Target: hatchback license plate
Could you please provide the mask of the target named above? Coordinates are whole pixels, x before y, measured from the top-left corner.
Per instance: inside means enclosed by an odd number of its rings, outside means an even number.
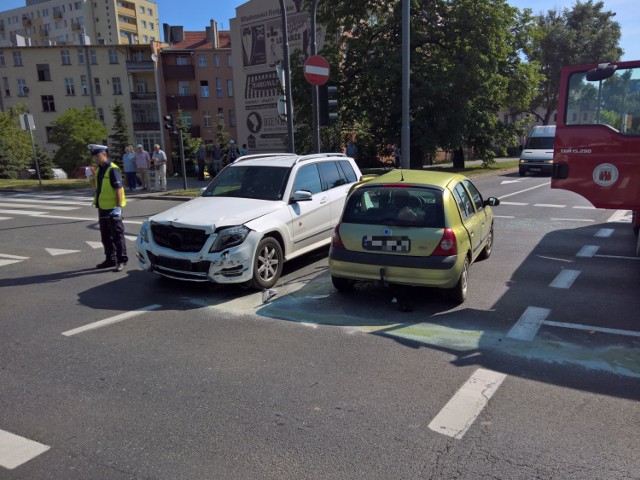
[[[411,243],[409,237],[403,236],[364,236],[362,242],[363,249],[371,251],[403,252],[409,252],[411,249]]]

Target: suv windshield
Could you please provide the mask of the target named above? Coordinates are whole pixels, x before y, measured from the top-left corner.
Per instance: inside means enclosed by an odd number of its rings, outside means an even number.
[[[369,224],[380,224],[416,227],[441,228],[444,226],[444,219],[442,201],[442,194],[438,189],[426,188],[397,187],[386,185],[377,185],[357,188],[349,197],[344,211],[342,221],[346,223]]]
[[[203,197],[233,197],[266,200],[282,200],[290,169],[286,167],[239,165],[225,168],[202,194]]]

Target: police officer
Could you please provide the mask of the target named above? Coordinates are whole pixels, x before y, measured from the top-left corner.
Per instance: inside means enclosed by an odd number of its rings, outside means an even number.
[[[117,165],[109,160],[106,145],[89,144],[88,147],[94,160],[98,165],[98,170],[96,174],[96,190],[93,203],[99,210],[99,226],[106,259],[95,267],[99,269],[104,269],[114,267],[114,271],[118,272],[124,269],[128,260],[122,218],[122,209],[126,204],[125,196],[121,173]]]

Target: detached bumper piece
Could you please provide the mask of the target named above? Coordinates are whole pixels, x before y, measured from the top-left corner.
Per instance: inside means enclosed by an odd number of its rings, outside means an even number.
[[[167,277],[183,280],[205,282],[209,282],[208,273],[210,268],[211,262],[207,261],[192,262],[188,260],[170,258],[155,255],[147,250],[147,255],[151,262],[152,266],[151,271],[152,271]]]

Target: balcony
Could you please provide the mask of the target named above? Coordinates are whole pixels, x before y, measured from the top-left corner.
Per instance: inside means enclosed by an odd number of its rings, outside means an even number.
[[[156,99],[156,93],[131,93],[130,96],[132,101],[155,101]]]
[[[22,16],[22,25],[25,27],[30,27],[32,24],[32,20],[28,17],[24,16],[23,18]]]
[[[154,72],[154,61],[126,61],[126,67],[128,72],[139,72],[143,71]]]
[[[197,110],[198,108],[197,95],[166,95],[166,105],[168,111],[183,110]]]
[[[58,10],[54,10],[53,13],[53,18],[57,20],[64,18],[62,12]]]
[[[80,31],[82,30],[82,26],[79,22],[75,21],[72,21],[71,23],[71,27],[73,31]]]
[[[165,80],[186,80],[195,79],[195,67],[192,65],[166,65],[166,63],[163,67],[163,76]]]
[[[133,18],[136,18],[136,13],[135,9],[133,9],[122,6],[118,5],[120,6],[117,6],[117,13],[118,15],[122,15]]]
[[[49,37],[49,31],[46,29],[41,27],[39,30],[39,32],[40,36],[45,37]]]

